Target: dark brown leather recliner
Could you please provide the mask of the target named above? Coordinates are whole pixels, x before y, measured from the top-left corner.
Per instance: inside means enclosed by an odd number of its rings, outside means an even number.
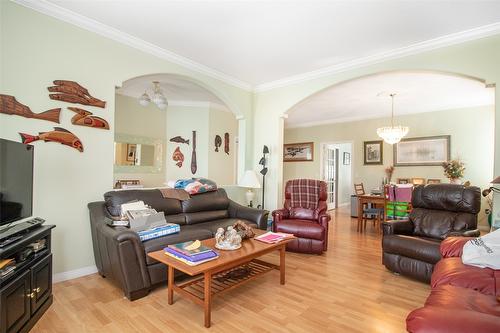
[[[299,207],[292,207],[291,200],[291,181],[288,181],[285,187],[285,201],[283,209],[273,211],[273,231],[289,233],[296,235],[297,239],[287,244],[286,250],[291,251],[304,253],[321,254],[327,250],[328,240],[328,224],[331,218],[329,214],[326,213],[327,209],[327,187],[324,181],[319,182],[319,200],[315,209],[311,209]]]
[[[440,248],[440,242],[449,236],[464,236],[477,237],[481,234],[477,229],[477,215],[480,210],[480,189],[476,187],[465,187],[461,185],[445,184],[432,184],[416,186],[412,195],[412,210],[409,215],[409,221],[388,221],[383,223],[383,264],[391,271],[417,279],[424,282],[430,282],[434,265],[441,259]]]

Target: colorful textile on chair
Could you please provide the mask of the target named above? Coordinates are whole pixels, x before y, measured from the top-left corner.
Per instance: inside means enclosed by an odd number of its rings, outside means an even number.
[[[299,207],[309,209],[316,209],[318,204],[320,192],[320,185],[321,181],[317,180],[307,179],[297,179],[289,181],[289,185],[291,196],[291,207]]]
[[[408,214],[409,203],[407,202],[399,202],[396,201],[392,202],[387,202],[386,207],[386,211],[387,219],[396,220],[403,220],[408,219]]]
[[[191,195],[195,195],[197,194],[209,192],[217,190],[217,184],[213,181],[208,179],[202,178],[193,178],[187,179],[177,180],[175,184],[174,188],[179,189],[183,189]]]
[[[389,201],[410,202],[411,202],[412,193],[413,189],[413,185],[411,184],[399,184],[397,185],[390,185],[388,189],[388,197]]]

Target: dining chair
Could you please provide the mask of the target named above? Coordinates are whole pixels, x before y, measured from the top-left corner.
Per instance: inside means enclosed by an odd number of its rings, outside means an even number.
[[[362,231],[366,230],[366,226],[369,215],[373,217],[373,224],[379,233],[381,232],[381,223],[384,218],[384,207],[370,207],[367,206],[362,208],[363,213],[361,221],[362,225],[360,227],[358,224],[358,230]],[[354,184],[355,194],[358,196],[367,194],[365,192],[363,183],[357,183],[359,184]]]

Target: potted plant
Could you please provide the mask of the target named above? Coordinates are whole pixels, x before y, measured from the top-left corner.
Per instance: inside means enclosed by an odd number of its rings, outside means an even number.
[[[456,159],[448,161],[442,164],[444,170],[444,174],[449,180],[450,178],[450,183],[455,184],[460,184],[460,180],[464,175],[465,167],[464,163],[457,159]]]

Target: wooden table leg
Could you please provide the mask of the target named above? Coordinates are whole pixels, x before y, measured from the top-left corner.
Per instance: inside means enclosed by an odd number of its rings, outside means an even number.
[[[280,284],[283,285],[285,284],[285,255],[286,245],[282,245],[280,249]]]
[[[362,204],[363,206],[362,199],[361,201],[358,197],[358,221],[357,230],[358,232],[361,231],[361,227],[363,222],[363,209]]]
[[[174,269],[172,266],[168,266],[168,273],[167,277],[168,281],[168,304],[171,305],[173,304],[173,293],[174,275]]]
[[[211,326],[211,289],[212,275],[210,272],[206,272],[205,274],[204,272],[204,315],[205,327],[208,328]]]

